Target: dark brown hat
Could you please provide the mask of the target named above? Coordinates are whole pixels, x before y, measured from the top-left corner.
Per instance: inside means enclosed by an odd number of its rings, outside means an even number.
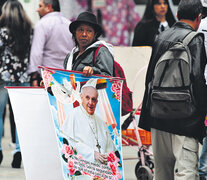
[[[94,29],[97,34],[97,38],[103,33],[103,29],[102,28],[97,22],[96,16],[92,13],[87,11],[80,13],[77,19],[70,24],[69,27],[70,32],[73,34],[79,25],[83,23],[83,24],[85,23],[91,25]]]

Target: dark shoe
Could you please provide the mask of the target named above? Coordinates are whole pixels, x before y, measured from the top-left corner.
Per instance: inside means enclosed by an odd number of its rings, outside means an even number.
[[[1,149],[0,152],[0,165],[3,159],[3,154]]]
[[[21,163],[22,157],[21,156],[21,152],[16,152],[13,157],[13,160],[11,166],[12,164],[12,168],[20,168],[21,167]]]

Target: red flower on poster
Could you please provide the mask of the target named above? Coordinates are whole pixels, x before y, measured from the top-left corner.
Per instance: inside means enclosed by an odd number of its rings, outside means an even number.
[[[113,176],[115,180],[121,179],[122,177],[120,173],[119,172],[118,167],[120,159],[116,156],[116,155],[113,151],[107,154],[107,156],[108,164],[107,164],[110,168],[111,169],[111,173]]]
[[[66,159],[67,158],[74,154],[74,152],[71,146],[64,144],[63,145],[62,153],[65,154]]]
[[[120,161],[120,160],[113,151],[107,154],[107,158],[108,162],[111,162],[114,163],[112,162],[116,163]]]
[[[76,171],[74,167],[74,160],[72,158],[68,158],[68,167],[70,174],[71,175],[75,174],[75,170]]]
[[[112,176],[114,179],[115,180],[122,179],[122,177],[119,171],[120,160],[113,151],[107,154],[107,158],[108,162],[107,165],[101,165],[101,166],[97,164],[98,166],[96,167],[94,163],[90,164],[90,162],[85,161],[81,155],[79,154],[78,153],[76,149],[69,145],[67,140],[64,137],[63,142],[66,144],[63,144],[62,151],[63,155],[62,156],[64,160],[67,164],[67,168],[69,172],[68,175],[68,176],[72,177],[82,175],[88,175],[92,177],[97,180],[101,179],[102,180],[108,180],[108,178],[104,178],[104,176],[106,175],[102,174],[103,177],[98,176],[91,171],[91,169],[98,169],[99,167],[99,171],[103,171],[105,168],[105,171],[108,171],[108,175],[110,176],[109,180]],[[84,170],[81,166],[85,167],[85,169]],[[93,167],[91,167],[92,164],[95,166]]]

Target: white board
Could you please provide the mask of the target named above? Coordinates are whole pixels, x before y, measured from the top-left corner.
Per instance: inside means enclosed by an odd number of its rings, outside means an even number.
[[[10,98],[14,114],[22,155],[22,158],[24,166],[25,176],[27,180],[62,180],[63,178],[60,159],[58,150],[58,146],[53,123],[49,107],[47,94],[46,94],[44,89],[38,88],[14,88],[10,87],[12,88],[8,88]]]

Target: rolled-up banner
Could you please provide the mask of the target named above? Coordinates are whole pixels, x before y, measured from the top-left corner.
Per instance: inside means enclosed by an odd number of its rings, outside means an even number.
[[[14,114],[16,127],[17,129],[24,167],[25,176],[27,180],[63,180],[63,173],[61,165],[61,160],[59,156],[58,143],[55,131],[55,129],[51,114],[50,107],[46,91],[42,88],[16,87],[7,87],[13,110]]]

